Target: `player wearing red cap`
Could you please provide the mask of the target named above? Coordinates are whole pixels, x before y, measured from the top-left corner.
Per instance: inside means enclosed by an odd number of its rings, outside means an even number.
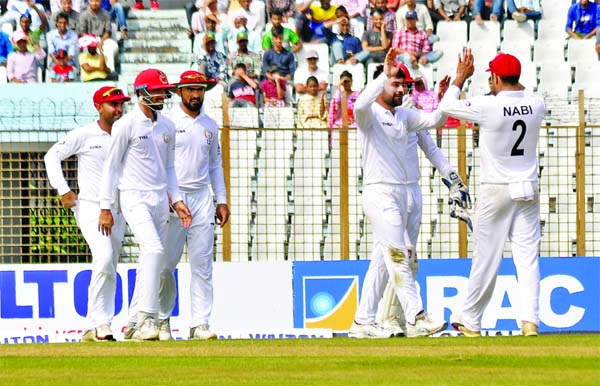
[[[125,333],[125,339],[142,340],[156,340],[159,336],[158,323],[158,291],[160,271],[166,262],[165,245],[170,202],[185,228],[189,227],[191,215],[181,196],[174,167],[175,139],[176,132],[173,122],[161,114],[165,99],[169,97],[169,90],[173,88],[162,71],[154,69],[147,69],[139,73],[134,82],[134,88],[139,102],[132,111],[126,114],[115,124],[111,142],[102,176],[100,199],[101,212],[99,222],[99,226],[104,235],[110,235],[113,222],[110,206],[117,201],[117,186],[118,188],[118,199],[125,218],[135,236],[140,248],[139,265],[133,299],[130,308],[130,322]]]
[[[473,57],[470,49],[465,49],[459,60],[455,79],[438,107],[447,114],[457,118],[480,123],[480,155],[481,159],[479,195],[476,207],[473,257],[467,292],[462,308],[452,315],[451,323],[454,328],[468,336],[479,336],[483,313],[493,294],[498,271],[503,255],[505,240],[510,239],[521,299],[521,327],[523,335],[538,335],[539,317],[539,253],[540,231],[539,221],[540,205],[537,181],[537,146],[541,122],[546,112],[544,100],[540,97],[524,91],[519,81],[521,65],[518,59],[512,55],[500,53],[488,64],[495,95],[481,96],[459,101],[459,94],[465,82],[474,72]]]
[[[102,172],[110,141],[113,124],[123,115],[123,103],[131,100],[119,88],[105,86],[96,91],[93,97],[94,104],[99,114],[99,120],[71,131],[61,140],[51,147],[44,158],[48,177],[51,184],[58,192],[63,207],[72,209],[78,225],[92,253],[92,273],[88,293],[87,327],[82,338],[83,341],[103,341],[114,340],[110,326],[114,313],[114,302],[116,286],[116,269],[125,227],[125,222],[119,210],[114,206],[109,209],[113,215],[115,224],[111,236],[107,238],[100,231],[97,220],[100,213],[99,194]],[[61,161],[73,155],[77,155],[78,163],[77,171],[79,194],[73,192],[64,178]]]
[[[391,336],[391,332],[382,328],[375,321],[377,307],[389,277],[403,309],[407,325],[407,337],[426,336],[442,330],[447,326],[446,322],[433,320],[424,310],[409,263],[411,259],[410,244],[406,231],[408,194],[406,184],[408,174],[406,170],[407,132],[437,127],[443,123],[443,117],[440,111],[429,113],[402,107],[403,99],[408,91],[404,72],[394,63],[399,49],[391,48],[386,56],[383,74],[368,84],[356,101],[354,110],[362,151],[362,164],[364,176],[364,187],[362,197],[363,209],[373,226],[374,246],[370,264],[364,280],[360,303],[348,336],[356,338],[385,338]]]
[[[218,336],[209,330],[209,318],[212,312],[213,298],[212,268],[213,254],[215,213],[221,227],[225,225],[229,217],[217,126],[216,122],[206,114],[202,108],[205,92],[217,84],[216,80],[206,78],[202,73],[190,70],[181,74],[176,90],[182,101],[170,111],[169,117],[175,124],[177,131],[177,139],[175,151],[175,168],[183,198],[190,209],[193,220],[188,230],[184,229],[173,215],[170,218],[166,243],[167,261],[161,273],[161,282],[159,294],[160,304],[160,340],[172,340],[169,319],[174,307],[177,291],[174,272],[186,244],[189,258],[191,274],[191,310],[190,339],[214,339]],[[211,186],[216,198],[216,210],[213,201]]]

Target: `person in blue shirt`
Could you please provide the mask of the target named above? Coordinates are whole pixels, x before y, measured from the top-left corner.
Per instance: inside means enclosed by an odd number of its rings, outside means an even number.
[[[566,31],[569,36],[574,39],[589,39],[596,35],[598,28],[598,4],[591,2],[588,0],[580,0],[569,8],[567,18]]]
[[[278,26],[278,28],[272,28],[272,39],[273,47],[263,55],[263,74],[266,74],[269,66],[273,64],[277,65],[280,74],[287,82],[291,82],[296,67],[294,55],[289,51],[283,48],[283,30],[282,26]]]
[[[8,56],[12,51],[13,53],[13,47],[7,34],[1,31],[0,32],[0,66],[6,66],[6,61]]]
[[[342,17],[334,22],[329,23],[325,23],[324,31],[327,39],[331,46],[333,63],[351,64],[355,64],[359,62],[365,62],[369,59],[370,55],[369,51],[363,50],[361,42],[358,38],[350,34],[350,20],[346,17]],[[331,26],[336,23],[339,24],[340,33],[336,34],[332,31]]]
[[[117,21],[117,25],[121,33],[121,39],[126,41],[127,37],[127,25],[125,13],[122,4],[119,3],[118,0],[101,0],[101,7],[110,13],[111,21]]]

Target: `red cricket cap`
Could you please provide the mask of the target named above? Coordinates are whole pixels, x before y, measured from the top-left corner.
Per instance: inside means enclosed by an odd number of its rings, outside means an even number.
[[[140,72],[135,78],[133,86],[136,91],[141,89],[152,90],[167,89],[171,89],[175,88],[175,85],[170,84],[165,73],[160,70],[156,69],[147,69]]]
[[[176,84],[178,88],[189,86],[198,86],[200,85],[205,87],[207,91],[211,89],[217,85],[217,81],[212,78],[207,78],[203,73],[193,70],[189,70],[184,72],[180,76],[180,81]]]
[[[414,79],[412,77],[408,68],[404,63],[400,62],[399,65],[398,65],[405,75],[405,82],[410,83],[414,83]]]
[[[93,96],[93,101],[95,105],[99,105],[106,102],[117,102],[121,101],[125,102],[131,100],[131,98],[124,94],[122,90],[118,88],[109,86],[104,86],[96,91]]]
[[[485,70],[499,76],[520,76],[521,72],[521,64],[518,58],[512,55],[500,52],[489,64],[489,68]]]

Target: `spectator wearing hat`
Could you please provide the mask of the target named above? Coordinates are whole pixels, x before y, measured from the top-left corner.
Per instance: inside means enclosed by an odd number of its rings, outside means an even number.
[[[51,67],[50,72],[51,82],[58,82],[62,83],[67,82],[71,82],[76,80],[75,68],[68,62],[70,62],[68,53],[64,49],[60,49],[53,55],[54,57],[55,64]]]
[[[396,31],[393,36],[392,44],[392,48],[398,48],[401,53],[398,58],[406,64],[410,64],[414,69],[418,68],[418,63],[423,64],[432,63],[440,59],[444,52],[438,50],[432,51],[430,43],[426,33],[424,31],[417,29],[417,13],[414,11],[408,11],[405,18],[406,24],[406,29]]]
[[[118,57],[119,48],[117,42],[111,36],[112,32],[111,19],[110,14],[105,10],[101,8],[101,0],[89,0],[89,5],[87,9],[81,12],[79,19],[77,32],[80,37],[86,34],[90,34],[99,37],[101,41],[98,44],[106,57],[106,62],[109,68],[116,71],[116,65]]]
[[[263,55],[263,73],[267,74],[267,69],[270,65],[274,64],[278,66],[280,74],[287,81],[292,81],[292,75],[295,71],[295,59],[293,54],[283,48],[283,36],[281,31],[274,30],[272,38],[273,44],[273,48]]]
[[[328,123],[327,116],[327,109],[324,90],[319,90],[319,82],[317,78],[311,75],[307,80],[305,86],[306,92],[299,97],[297,105],[298,117],[298,128],[326,128]]]
[[[407,29],[405,16],[408,11],[413,11],[417,13],[416,24],[417,29],[424,31],[429,39],[430,45],[439,40],[439,37],[433,33],[434,31],[434,27],[428,7],[424,4],[416,2],[416,0],[407,0],[405,4],[399,7],[396,13],[396,19],[397,31]]]
[[[59,14],[64,13],[68,15],[69,29],[74,31],[78,31],[78,23],[80,12],[76,10],[72,1],[73,0],[60,0],[60,7],[53,9],[52,13],[51,18],[50,28],[54,28],[57,24],[57,19]],[[79,6],[81,5],[79,0]]]
[[[204,53],[204,38],[207,33],[213,33],[216,41],[216,45],[215,49],[219,52],[225,54],[227,53],[226,44],[227,36],[227,32],[217,31],[217,26],[213,19],[206,19],[206,25],[207,31],[198,33],[194,38],[194,43],[193,52],[196,54],[200,54]]]
[[[598,12],[598,4],[587,0],[579,0],[569,7],[567,16],[566,31],[570,38],[575,39],[589,39],[595,36],[600,22]]]
[[[376,9],[379,13],[383,15],[384,21],[385,26],[387,31],[393,33],[396,29],[396,16],[394,12],[390,11],[387,7],[387,0],[375,0],[371,8],[371,12],[368,13],[367,18],[366,30],[372,30],[373,26],[372,11]]]
[[[333,22],[328,22],[324,24],[325,28],[324,29],[328,41],[331,45],[333,63],[355,64],[359,62],[366,62],[370,56],[369,50],[364,50],[360,40],[355,36],[350,33],[350,22],[348,18],[343,17]],[[332,26],[338,23],[340,32],[336,34],[332,30]]]
[[[286,101],[285,95],[287,86],[284,78],[280,75],[278,65],[272,64],[267,69],[266,76],[268,77],[260,82],[260,90],[264,99],[264,107],[285,107]]]
[[[234,68],[233,73],[233,77],[228,87],[227,92],[230,102],[230,107],[256,107],[256,91],[259,87],[258,83],[249,76],[248,76],[246,67],[244,63],[238,63]]]
[[[308,65],[300,65],[294,74],[294,88],[297,94],[301,95],[306,93],[308,90],[306,85],[309,77],[315,77],[318,81],[319,91],[324,92],[327,88],[329,76],[328,72],[318,67],[318,61],[319,57],[317,51],[311,50],[307,52],[305,58]]]
[[[15,83],[34,83],[38,81],[37,76],[37,70],[38,62],[44,59],[46,55],[45,51],[26,34],[22,31],[16,31],[11,38],[16,50],[10,53],[7,58],[7,77],[10,82]],[[34,52],[28,51],[28,45],[34,47]]]
[[[234,52],[238,50],[237,39],[237,34],[240,32],[245,32],[248,37],[248,49],[253,52],[260,54],[263,52],[262,45],[262,40],[261,35],[247,26],[248,19],[244,14],[240,14],[234,18],[234,24],[232,28],[227,27],[228,52]]]
[[[102,46],[95,35],[83,35],[78,41],[80,46],[86,49],[79,55],[79,63],[81,70],[81,80],[85,82],[92,81],[118,80],[118,74],[109,67],[106,62],[106,58],[102,50]]]
[[[216,50],[216,37],[214,32],[207,32],[204,37],[204,53],[199,55],[197,60],[199,71],[207,75],[207,77],[216,79],[220,83],[222,84],[224,88],[227,87],[228,78],[227,67],[227,57],[222,53]]]
[[[7,58],[10,53],[14,51],[9,36],[5,33],[1,31],[0,32],[0,66],[6,66],[6,64]]]
[[[228,73],[233,74],[234,69],[238,63],[244,63],[246,67],[248,76],[255,80],[260,78],[262,70],[262,63],[259,54],[248,50],[248,36],[246,31],[240,31],[237,35],[238,50],[230,55],[228,59]]]
[[[78,54],[77,42],[78,38],[76,32],[70,29],[68,25],[68,14],[64,13],[57,14],[56,23],[56,28],[48,32],[46,35],[48,46],[48,52],[50,59],[48,66],[51,69],[53,64],[58,63],[56,56],[56,53],[60,50],[66,51],[68,56],[68,62],[74,64]]]
[[[383,15],[380,9],[374,9],[371,13],[371,17],[373,28],[364,32],[362,39],[362,48],[369,52],[370,56],[367,63],[383,63],[392,41],[392,32],[387,31]]]
[[[265,52],[272,48],[272,33],[273,29],[279,29],[282,31],[283,41],[283,46],[286,50],[290,50],[291,52],[296,53],[302,48],[302,43],[296,32],[282,26],[283,16],[283,12],[277,9],[276,9],[270,14],[271,28],[263,34],[262,47]]]

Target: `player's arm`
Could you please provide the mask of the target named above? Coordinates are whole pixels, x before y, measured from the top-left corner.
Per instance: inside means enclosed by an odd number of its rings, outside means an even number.
[[[51,147],[44,157],[44,161],[48,178],[52,187],[57,189],[62,204],[64,208],[71,208],[76,205],[77,195],[72,191],[65,178],[62,168],[61,162],[65,159],[73,155],[78,153],[81,145],[81,138],[78,130],[73,130],[62,139]]]
[[[222,227],[227,223],[230,214],[227,203],[226,187],[225,185],[220,146],[218,136],[218,129],[215,124],[213,132],[213,135],[215,139],[211,144],[209,156],[209,176],[213,190],[215,194],[217,206],[216,209],[216,215],[219,220],[220,226]]]
[[[186,204],[184,203],[182,195],[179,189],[174,163],[176,138],[176,132],[174,124],[169,119],[165,118],[167,124],[173,140],[170,141],[167,148],[167,160],[166,165],[167,187],[168,194],[173,204],[171,206],[180,219],[182,226],[187,230],[191,224],[192,216],[190,211]]]

